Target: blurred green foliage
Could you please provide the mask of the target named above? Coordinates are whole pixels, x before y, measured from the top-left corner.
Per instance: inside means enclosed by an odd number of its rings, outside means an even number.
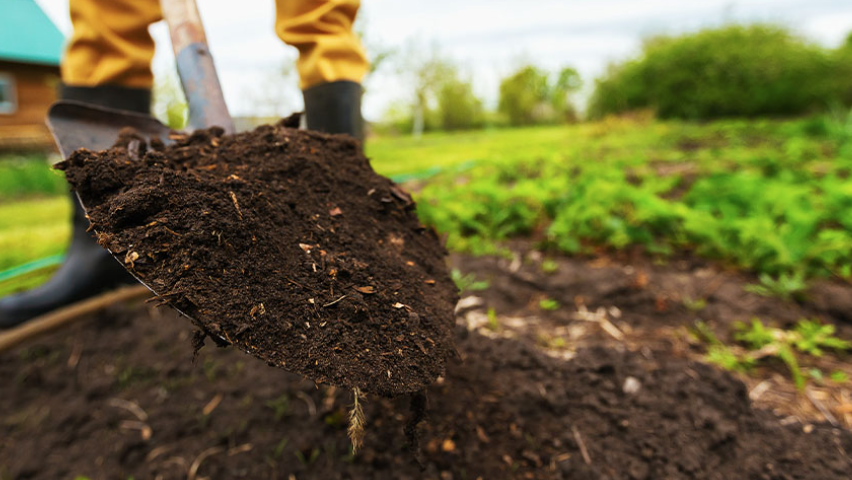
[[[516,237],[532,237],[542,245],[572,254],[590,252],[601,247],[619,249],[642,245],[651,254],[664,256],[675,251],[689,251],[780,279],[774,285],[782,279],[832,275],[852,277],[852,160],[847,137],[831,133],[840,130],[832,116],[792,121],[748,120],[721,121],[705,125],[619,118],[570,130],[574,135],[571,145],[558,150],[481,163],[464,170],[447,172],[429,181],[420,193],[418,207],[422,220],[448,235],[448,247],[477,254],[501,252],[501,242]]]
[[[444,78],[437,92],[437,111],[440,128],[446,131],[462,130],[483,127],[485,120],[483,102],[475,95],[471,82],[460,78],[457,73]]]
[[[556,77],[543,70],[532,65],[526,65],[503,80],[500,85],[498,111],[507,117],[509,125],[516,126],[555,123],[576,120],[576,112],[568,97],[581,87],[580,75],[572,68],[563,68]]]
[[[594,119],[609,114],[647,108],[654,110],[660,118],[704,119],[734,116],[782,115],[799,114],[817,109],[823,110],[834,104],[849,104],[852,100],[852,47],[848,44],[835,50],[826,49],[795,36],[782,26],[758,25],[733,25],[676,36],[653,37],[645,41],[640,56],[612,66],[602,78],[598,79],[588,107],[588,115]]]
[[[37,154],[22,155],[8,154],[0,156],[0,201],[9,200],[28,195],[54,195],[67,192],[68,188],[61,173],[52,170],[46,154]]]

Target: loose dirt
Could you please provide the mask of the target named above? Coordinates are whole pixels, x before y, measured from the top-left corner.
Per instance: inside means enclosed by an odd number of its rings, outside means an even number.
[[[157,293],[161,302],[170,304],[192,318],[203,332],[223,344],[232,344],[261,359],[317,381],[390,396],[422,390],[444,372],[445,360],[455,354],[452,337],[453,309],[458,297],[445,265],[445,253],[434,232],[419,225],[410,196],[391,181],[375,173],[356,142],[347,137],[300,131],[279,124],[229,136],[217,128],[171,137],[171,145],[146,141],[127,131],[114,148],[99,152],[80,150],[58,165],[83,201],[100,244],[122,259],[129,270]]]
[[[0,378],[6,394],[0,395],[0,472],[14,479],[62,479],[82,475],[94,480],[120,478],[198,479],[202,478],[431,479],[790,479],[827,480],[851,478],[852,433],[820,424],[805,429],[799,424],[784,425],[771,413],[751,408],[744,385],[728,374],[700,363],[603,348],[582,349],[569,361],[553,358],[521,339],[491,338],[459,328],[455,335],[463,361],[449,362],[446,376],[429,387],[427,421],[419,425],[422,471],[408,448],[403,429],[410,416],[408,399],[367,396],[364,406],[369,429],[362,452],[352,457],[345,433],[352,392],[334,387],[319,387],[293,374],[245,358],[233,349],[204,349],[193,367],[188,350],[174,340],[189,342],[192,327],[170,310],[118,306],[89,323],[0,356]]]

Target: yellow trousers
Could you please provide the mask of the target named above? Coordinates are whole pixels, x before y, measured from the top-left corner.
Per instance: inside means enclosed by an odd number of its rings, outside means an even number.
[[[155,49],[154,42],[148,31],[149,25],[162,19],[159,0],[69,0],[73,34],[67,46],[61,69],[63,83],[75,86],[94,86],[107,84],[127,87],[150,88],[154,85],[151,64]],[[344,80],[360,82],[367,71],[368,65],[364,50],[352,28],[361,0],[276,0],[276,33],[286,44],[296,47],[300,53],[297,64],[302,90],[324,82]]]

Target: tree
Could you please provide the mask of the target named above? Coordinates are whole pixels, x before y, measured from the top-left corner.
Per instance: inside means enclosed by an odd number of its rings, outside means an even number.
[[[395,104],[387,113],[386,117],[399,127],[408,126],[415,137],[430,129],[441,129],[450,130],[480,127],[484,122],[483,102],[474,94],[471,80],[461,77],[459,68],[455,62],[443,56],[436,45],[425,47],[417,41],[410,41],[396,57],[397,69],[401,84],[409,86],[409,94],[410,116],[402,113],[399,104]]]
[[[479,128],[484,124],[484,115],[483,102],[474,94],[472,84],[469,80],[460,79],[457,69],[453,68],[447,72],[447,76],[443,79],[437,92],[438,116],[441,128],[445,130],[457,130]]]
[[[507,117],[510,124],[515,126],[557,122],[574,119],[574,109],[569,97],[581,87],[580,75],[572,68],[563,68],[559,73],[555,81],[551,81],[551,75],[546,71],[532,65],[526,65],[502,81],[500,87],[498,111]]]

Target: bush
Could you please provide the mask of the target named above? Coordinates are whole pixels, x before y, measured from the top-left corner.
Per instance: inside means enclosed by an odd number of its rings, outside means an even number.
[[[498,110],[507,117],[510,124],[515,126],[553,123],[572,120],[576,117],[574,108],[569,99],[569,95],[580,88],[580,78],[575,69],[569,68],[562,69],[556,81],[552,83],[549,73],[529,64],[501,81]]]
[[[640,56],[609,68],[604,77],[596,81],[596,87],[589,104],[589,117],[595,117],[637,109],[653,108],[660,117],[699,119],[729,116],[785,115],[802,113],[849,101],[852,81],[852,64],[848,47],[830,50],[807,42],[780,27],[768,25],[739,26],[735,25],[680,36],[651,38],[645,42]]]

